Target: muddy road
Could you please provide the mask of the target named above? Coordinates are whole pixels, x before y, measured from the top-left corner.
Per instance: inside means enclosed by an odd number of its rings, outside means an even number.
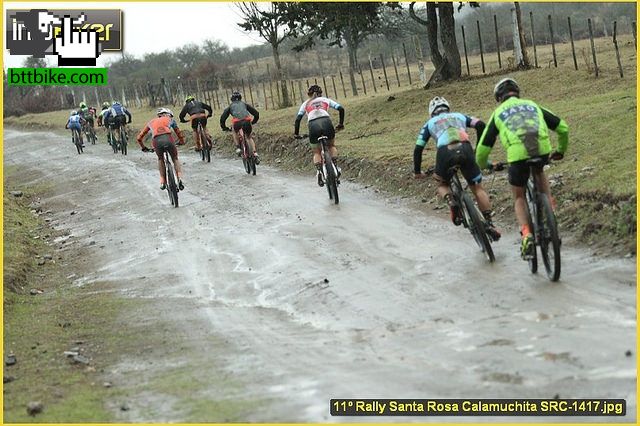
[[[193,376],[214,368],[235,381],[232,388],[218,382],[176,398],[154,389],[152,377],[164,374],[161,366],[175,362],[164,355],[171,349],[171,340],[147,354],[121,354],[121,362],[104,368],[109,380],[127,384],[149,383],[144,392],[131,392],[128,411],[113,410],[122,421],[180,421],[183,402],[222,396],[249,401],[242,409],[241,421],[328,422],[383,421],[449,421],[453,419],[433,417],[376,418],[330,417],[329,398],[581,398],[626,398],[628,415],[622,421],[636,421],[636,268],[634,259],[601,259],[589,257],[585,250],[564,246],[561,283],[550,283],[543,274],[532,275],[517,255],[517,235],[512,231],[494,246],[497,262],[488,265],[465,230],[451,226],[443,212],[424,212],[403,201],[387,199],[348,181],[341,186],[341,205],[333,206],[311,175],[300,177],[261,164],[256,177],[246,176],[239,161],[214,157],[211,164],[201,163],[193,152],[183,152],[186,191],[180,193],[181,208],[172,209],[165,191],[160,191],[154,154],[145,154],[132,147],[127,157],[112,154],[103,141],[77,156],[68,138],[46,133],[4,132],[4,164],[41,172],[30,183],[55,183],[54,195],[44,203],[69,206],[53,213],[53,224],[87,246],[87,266],[74,283],[81,289],[108,282],[121,298],[148,298],[156,308],[136,315],[152,329],[158,316],[190,340],[181,350],[180,365]],[[527,421],[571,422],[585,419],[528,417]],[[513,421],[518,419],[459,417],[456,421]]]

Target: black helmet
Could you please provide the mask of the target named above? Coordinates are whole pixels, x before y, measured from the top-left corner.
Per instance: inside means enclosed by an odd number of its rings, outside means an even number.
[[[319,86],[314,84],[308,88],[308,95],[310,96],[315,93],[319,96],[322,95],[322,88]]]
[[[231,96],[230,99],[232,101],[237,101],[242,99],[242,96],[240,92],[236,91],[234,91]]]
[[[512,94],[518,97],[520,93],[520,89],[517,83],[514,79],[508,77],[499,81],[494,88],[494,96],[497,102],[502,102],[507,95]]]

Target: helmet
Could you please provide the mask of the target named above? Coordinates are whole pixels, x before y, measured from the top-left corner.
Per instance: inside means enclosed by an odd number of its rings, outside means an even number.
[[[445,109],[448,111],[450,110],[450,106],[447,100],[443,97],[435,96],[429,103],[428,109],[430,116],[434,116],[441,112]]]
[[[117,105],[121,105],[119,101],[113,101],[112,105],[114,106]]]
[[[322,88],[319,86],[314,84],[308,88],[308,95],[310,96],[315,93],[319,96],[322,95]]]
[[[86,108],[87,106],[85,102],[81,102],[79,105],[80,108]]]
[[[234,91],[231,96],[230,99],[232,101],[237,101],[242,99],[242,96],[240,92],[236,91]]]
[[[72,110],[74,111],[71,111],[70,115],[73,116],[78,115],[78,112],[76,110]]]
[[[166,108],[162,107],[161,107],[157,109],[157,114],[159,117],[165,114],[167,114],[173,117],[173,115],[172,111]]]
[[[185,100],[185,104],[186,103],[195,99],[193,95],[188,95]]]
[[[517,83],[514,79],[508,77],[499,81],[494,88],[494,96],[497,102],[501,102],[508,94],[514,94],[518,97],[520,93],[520,89]]]
[[[103,102],[102,104],[102,108],[105,109],[105,108],[109,108],[110,106],[109,102]]]

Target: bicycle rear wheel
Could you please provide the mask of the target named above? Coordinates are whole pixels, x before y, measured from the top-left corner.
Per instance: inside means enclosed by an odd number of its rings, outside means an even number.
[[[244,167],[247,174],[251,174],[251,167],[249,153],[249,148],[248,144],[244,138],[243,137],[242,144],[242,151],[243,149],[242,158]]]
[[[79,130],[74,130],[73,133],[74,142],[76,146],[78,154],[82,154],[83,152],[82,143],[80,140],[80,135],[78,131]]]
[[[173,206],[177,208],[178,206],[178,189],[176,181],[172,164],[166,156],[165,158],[167,179],[167,189],[169,194],[169,198]]]
[[[333,200],[335,204],[339,204],[339,198],[337,186],[337,175],[335,167],[328,151],[324,151],[324,158],[326,174],[326,183],[329,194],[329,198]]]
[[[529,268],[532,273],[537,273],[538,265],[537,258],[537,254],[536,243],[538,236],[538,231],[537,227],[534,223],[533,219],[538,217],[537,208],[534,197],[534,191],[532,182],[529,180],[527,184],[526,191],[526,200],[528,220],[530,230],[533,234],[533,242],[532,257],[528,261]]]
[[[468,228],[474,238],[474,239],[489,262],[495,262],[495,257],[490,242],[485,230],[485,223],[483,218],[475,204],[468,193],[462,193],[462,207],[465,211]]]
[[[538,221],[539,225],[539,229],[538,240],[544,265],[549,279],[554,282],[559,280],[561,269],[561,255],[560,250],[561,246],[561,242],[558,231],[556,218],[551,205],[548,195],[544,193],[539,193]]]
[[[121,126],[120,131],[121,147],[121,151],[123,155],[127,155],[127,138],[125,130]]]
[[[201,157],[202,161],[210,162],[211,160],[211,151],[210,153],[211,147],[209,146],[209,142],[203,129],[200,124],[199,129],[199,136],[201,143]]]

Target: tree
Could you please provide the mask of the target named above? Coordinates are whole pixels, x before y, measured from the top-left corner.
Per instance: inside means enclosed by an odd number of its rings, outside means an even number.
[[[367,38],[375,34],[383,34],[392,35],[399,32],[397,28],[387,25],[388,21],[381,19],[382,11],[401,7],[396,3],[368,2],[351,2],[321,3],[311,2],[307,3],[299,3],[290,15],[292,19],[289,25],[307,28],[307,34],[293,50],[300,50],[312,47],[315,43],[315,38],[331,41],[328,45],[342,47],[343,42],[347,49],[350,81],[353,95],[358,95],[355,74],[358,64],[358,49]]]
[[[23,67],[28,68],[46,68],[48,65],[47,61],[43,58],[38,58],[33,56],[29,56],[31,57],[26,58],[23,63]]]
[[[515,7],[516,19],[517,32],[518,34],[520,51],[516,56],[517,58],[521,58],[520,62],[517,64],[519,68],[529,68],[531,67],[529,59],[526,48],[526,39],[524,35],[522,21],[522,15],[519,2],[514,2]]]
[[[237,24],[246,31],[252,31],[256,32],[266,41],[271,45],[273,57],[276,68],[277,78],[280,82],[282,98],[282,107],[287,107],[292,105],[289,95],[281,64],[279,47],[284,40],[297,35],[296,26],[286,25],[290,23],[290,10],[295,7],[295,4],[283,2],[271,2],[270,4],[252,2],[238,3],[237,6],[245,22]]]
[[[452,2],[427,2],[426,7],[426,19],[419,17],[416,13],[414,9],[415,2],[411,2],[409,9],[410,16],[417,22],[425,26],[427,30],[427,36],[432,62],[436,70],[431,78],[437,80],[451,80],[460,78],[461,74],[461,60],[456,40],[455,29],[454,7]],[[440,27],[440,40],[444,51],[441,54],[438,42],[438,27]],[[471,7],[478,7],[477,2],[470,2]]]

